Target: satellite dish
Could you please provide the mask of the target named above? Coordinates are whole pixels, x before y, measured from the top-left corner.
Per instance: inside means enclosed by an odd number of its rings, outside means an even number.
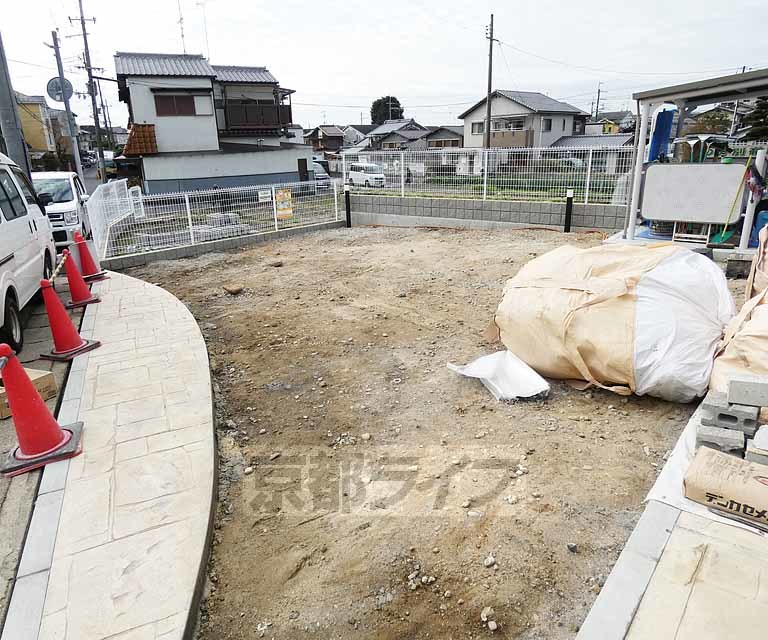
[[[59,77],[54,77],[49,80],[47,84],[47,94],[53,101],[62,102],[71,99],[73,92],[73,87],[70,81],[66,79],[61,80]]]

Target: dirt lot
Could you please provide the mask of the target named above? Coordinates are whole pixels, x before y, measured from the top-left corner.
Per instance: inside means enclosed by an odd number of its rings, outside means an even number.
[[[480,336],[498,304],[503,285],[525,262],[567,241],[585,247],[600,243],[601,235],[570,235],[538,230],[479,232],[441,230],[359,229],[322,232],[232,253],[150,265],[131,274],[161,284],[188,304],[206,335],[214,374],[221,461],[220,501],[208,592],[201,615],[200,640],[267,638],[489,638],[573,638],[641,512],[644,497],[693,408],[647,398],[623,399],[603,391],[578,392],[557,381],[545,402],[497,403],[478,382],[458,377],[445,367],[447,360],[462,363],[495,349]],[[221,285],[244,288],[238,295],[226,294]]]

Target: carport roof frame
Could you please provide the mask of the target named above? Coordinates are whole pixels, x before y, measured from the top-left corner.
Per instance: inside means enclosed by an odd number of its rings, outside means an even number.
[[[640,92],[633,94],[633,99],[642,103],[684,102],[688,106],[696,106],[718,102],[725,102],[761,96],[768,95],[768,69],[758,69],[758,70],[707,79]]]

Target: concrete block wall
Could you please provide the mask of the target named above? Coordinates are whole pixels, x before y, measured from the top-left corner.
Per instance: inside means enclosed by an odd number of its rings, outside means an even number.
[[[478,227],[478,224],[469,224],[465,221],[477,221],[502,224],[479,225],[485,227],[508,226],[549,226],[562,227],[565,213],[565,203],[492,200],[455,199],[449,198],[400,197],[358,194],[351,194],[351,207],[353,214],[359,214],[358,219],[362,222],[369,220],[379,224],[386,224],[386,216],[395,216],[393,224],[401,223],[403,216],[418,218],[438,218],[442,220],[456,220],[456,226]],[[574,204],[571,223],[573,228],[597,229],[610,231],[623,229],[626,207],[616,205]]]

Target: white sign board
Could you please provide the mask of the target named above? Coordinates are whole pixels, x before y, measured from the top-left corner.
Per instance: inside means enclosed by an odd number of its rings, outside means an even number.
[[[271,190],[258,190],[258,201],[261,202],[267,202],[271,201],[272,197],[271,194]]]
[[[735,198],[737,202],[730,222],[737,220],[739,215],[744,185],[745,164],[653,164],[647,169],[642,197],[641,213],[644,218],[650,220],[695,222],[715,224],[725,224]]]

